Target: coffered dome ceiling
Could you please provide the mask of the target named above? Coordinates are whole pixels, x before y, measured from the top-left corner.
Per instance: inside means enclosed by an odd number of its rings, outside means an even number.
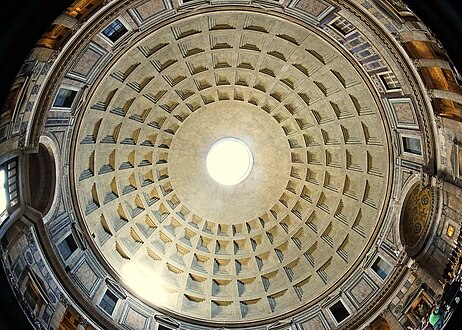
[[[119,54],[109,65],[89,94],[76,135],[72,166],[76,198],[88,232],[110,268],[121,278],[123,283],[148,303],[193,319],[233,322],[254,321],[276,317],[318,301],[341,282],[362,259],[380,227],[383,207],[388,202],[390,162],[389,140],[375,92],[353,59],[320,33],[287,20],[256,12],[212,12],[178,20],[153,31],[147,31],[139,41]],[[206,157],[211,146],[222,138],[238,138],[250,148],[254,163],[249,175],[243,182],[230,186],[222,185],[213,180],[207,172]]]

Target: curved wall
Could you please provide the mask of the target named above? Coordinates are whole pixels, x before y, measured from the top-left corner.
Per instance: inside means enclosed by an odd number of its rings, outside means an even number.
[[[13,210],[1,225],[3,263],[19,301],[36,328],[56,328],[64,324],[77,324],[78,328],[201,329],[226,326],[242,328],[242,324],[220,320],[195,319],[160,308],[154,308],[123,283],[92,243],[91,234],[82,224],[69,177],[70,152],[77,118],[89,106],[107,107],[103,99],[93,105],[89,94],[107,68],[128,47],[139,40],[145,31],[194,13],[231,9],[239,11],[269,11],[272,15],[289,19],[316,31],[342,50],[369,81],[383,108],[383,119],[390,134],[392,155],[389,196],[375,234],[371,236],[367,249],[343,282],[326,291],[322,299],[297,310],[248,324],[252,329],[329,328],[357,329],[371,323],[379,314],[391,324],[412,324],[416,322],[410,300],[435,298],[439,290],[438,277],[413,262],[402,248],[397,227],[401,214],[398,201],[402,198],[403,189],[418,176],[424,186],[430,186],[442,196],[441,202],[433,204],[430,220],[434,232],[425,233],[434,240],[414,255],[419,262],[422,253],[433,254],[436,248],[444,257],[451,252],[453,237],[447,236],[451,225],[457,236],[460,228],[458,201],[460,197],[459,138],[461,113],[460,90],[447,57],[427,28],[402,3],[385,1],[364,2],[361,6],[349,1],[262,1],[249,4],[235,3],[192,1],[178,2],[130,1],[78,1],[65,12],[39,42],[15,81],[0,124],[2,154],[0,159],[2,164],[24,152],[30,153],[28,162],[19,158],[21,168],[30,175],[17,178],[24,185],[31,185],[30,198],[21,195],[21,207]],[[117,18],[125,22],[127,32],[118,44],[105,39],[100,32]],[[381,203],[367,185],[358,189],[359,203],[364,209]],[[34,172],[47,172],[51,163],[60,165],[56,188],[42,177],[32,180]],[[53,162],[39,142],[45,134],[52,137],[57,149],[52,154],[60,159]],[[383,176],[375,163],[380,160],[367,157],[364,170],[371,176]],[[345,218],[352,231],[361,233],[362,219]],[[361,133],[367,144],[381,143],[373,133],[364,128]],[[353,102],[353,109],[361,116],[367,116],[367,107]],[[329,268],[319,265],[314,276],[329,276]],[[133,71],[125,70],[114,75],[124,81]],[[336,92],[321,88],[321,92],[334,101]],[[115,304],[110,314],[106,309],[108,296]],[[339,308],[348,316],[344,320],[335,313]],[[37,198],[40,192],[49,192],[49,198]],[[141,53],[148,57],[155,54],[144,48]],[[70,102],[64,97],[58,101],[57,94],[71,96]],[[205,95],[200,102],[208,99],[199,85],[197,92]],[[330,61],[327,57],[317,53],[320,61]],[[41,213],[46,213],[51,210],[44,221]],[[178,39],[182,38],[181,31],[176,31]],[[319,116],[318,125],[326,118]],[[347,190],[342,182],[343,194]],[[187,26],[183,32],[188,37]]]

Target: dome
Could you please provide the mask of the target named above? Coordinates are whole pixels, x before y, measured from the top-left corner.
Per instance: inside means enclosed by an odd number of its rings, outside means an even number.
[[[389,145],[382,107],[359,69],[351,64],[353,60],[312,30],[285,20],[256,12],[244,13],[224,10],[175,21],[157,30],[146,30],[137,42],[121,51],[88,93],[88,105],[83,108],[73,152],[74,189],[85,225],[100,252],[124,283],[154,305],[161,304],[174,312],[205,320],[247,322],[280,315],[317,300],[344,277],[363,257],[368,244],[380,227],[383,206],[389,199]],[[219,184],[207,171],[208,156],[227,136],[244,142],[253,156],[253,168],[242,182],[233,186]]]
[[[458,204],[462,185],[460,141],[461,105],[460,74],[430,31],[401,0],[368,2],[313,0],[275,1],[128,0],[77,0],[62,13],[38,41],[14,82],[0,122],[3,150],[0,160],[0,179],[6,193],[0,212],[1,250],[12,290],[23,299],[26,312],[37,328],[74,324],[86,329],[122,328],[127,329],[356,329],[379,324],[406,326],[415,324],[444,291],[439,281],[455,277],[460,266]]]

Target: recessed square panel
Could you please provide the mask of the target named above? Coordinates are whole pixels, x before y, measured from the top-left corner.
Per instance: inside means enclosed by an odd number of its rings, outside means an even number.
[[[337,323],[341,323],[343,321],[349,316],[350,316],[350,313],[341,300],[339,300],[333,305],[329,307],[329,309],[334,318]]]

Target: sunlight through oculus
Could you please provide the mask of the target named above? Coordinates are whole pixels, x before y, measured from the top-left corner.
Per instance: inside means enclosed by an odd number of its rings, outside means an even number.
[[[240,140],[235,138],[225,138],[216,142],[210,149],[207,155],[206,162],[207,170],[212,179],[223,185],[232,186],[240,183],[248,177],[251,171],[253,163],[253,156],[248,146]]]

